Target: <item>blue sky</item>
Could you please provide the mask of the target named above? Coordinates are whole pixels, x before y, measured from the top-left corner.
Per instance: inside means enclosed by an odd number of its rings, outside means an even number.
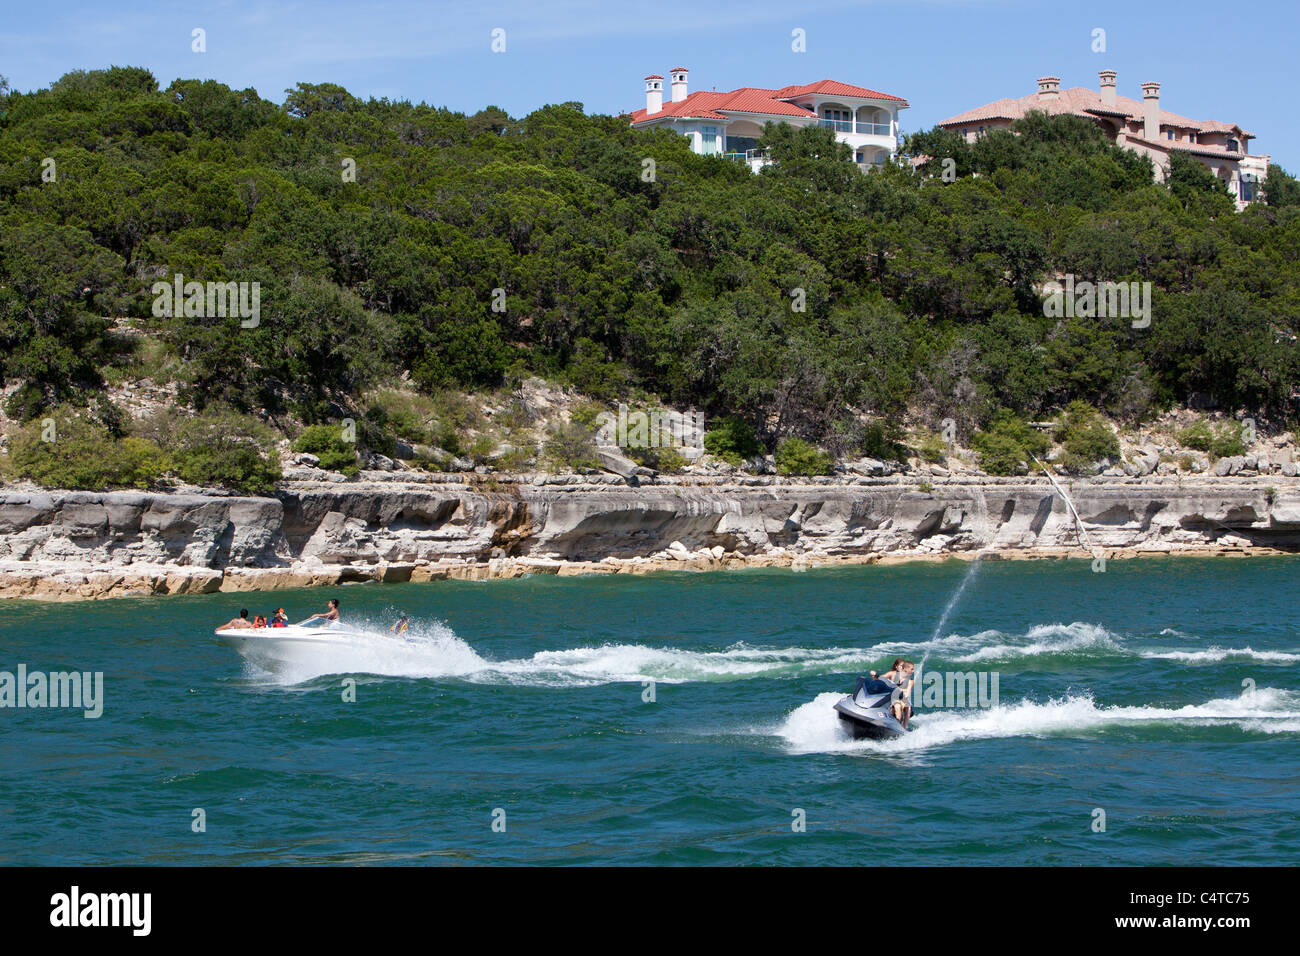
[[[0,70],[17,90],[40,89],[71,69],[129,65],[149,67],[164,87],[177,77],[212,78],[280,102],[285,89],[300,81],[341,83],[356,95],[410,99],[470,112],[495,103],[518,117],[545,103],[579,99],[590,112],[620,112],[644,105],[642,76],[682,65],[691,69],[691,89],[776,86],[833,78],[903,96],[913,105],[902,114],[905,132],[928,127],[940,119],[994,99],[1033,92],[1035,77],[1050,73],[1062,76],[1062,86],[1095,86],[1099,69],[1117,69],[1120,94],[1140,98],[1141,81],[1162,82],[1162,107],[1195,118],[1237,122],[1256,135],[1251,152],[1266,153],[1293,173],[1300,172],[1300,134],[1295,39],[1300,33],[1300,5],[1294,0],[1259,0],[1248,6],[1198,0],[1092,0],[832,0],[635,3],[624,0],[510,0],[506,2],[416,2],[412,0],[324,0],[320,2],[170,2],[143,0],[120,5],[84,0],[26,3],[8,0],[0,34]],[[205,29],[207,53],[191,52],[191,30]],[[791,32],[805,30],[807,52],[792,52]],[[505,29],[505,53],[490,50],[494,28]],[[1106,52],[1093,52],[1093,30],[1105,30]]]

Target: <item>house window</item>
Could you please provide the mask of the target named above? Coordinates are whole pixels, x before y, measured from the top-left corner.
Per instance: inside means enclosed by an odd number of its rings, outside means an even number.
[[[829,127],[842,132],[851,132],[853,128],[852,115],[848,110],[832,108],[823,108],[822,114],[823,118],[821,125]]]
[[[720,152],[720,131],[718,126],[703,126],[701,130],[701,153],[704,155],[715,155]]]
[[[1250,202],[1256,200],[1256,193],[1257,181],[1254,174],[1243,172],[1241,175],[1239,192],[1241,201]]]
[[[1239,147],[1238,140],[1229,138],[1226,143],[1226,146],[1229,151],[1234,152],[1239,151]]]

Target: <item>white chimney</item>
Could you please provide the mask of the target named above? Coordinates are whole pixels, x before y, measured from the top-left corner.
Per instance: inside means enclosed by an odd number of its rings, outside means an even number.
[[[1099,72],[1100,82],[1100,95],[1103,106],[1114,109],[1117,104],[1117,72],[1112,70],[1105,70]]]
[[[1144,110],[1144,139],[1151,141],[1158,141],[1160,134],[1160,113],[1159,100],[1160,84],[1156,82],[1146,82],[1142,84]]]
[[[671,101],[675,103],[684,101],[687,98],[688,88],[687,78],[688,74],[688,70],[682,67],[672,68],[670,73],[671,77]]]
[[[662,92],[663,77],[658,75],[647,75],[645,79],[646,113],[653,114],[662,111]]]
[[[1060,81],[1059,77],[1051,76],[1040,77],[1037,81],[1038,87],[1038,98],[1040,102],[1047,103],[1053,103],[1057,101],[1059,97],[1059,85]]]

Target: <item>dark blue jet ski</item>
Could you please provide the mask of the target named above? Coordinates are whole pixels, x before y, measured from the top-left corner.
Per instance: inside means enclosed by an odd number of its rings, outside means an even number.
[[[844,728],[850,732],[854,739],[866,739],[887,740],[902,736],[909,731],[895,717],[891,708],[891,702],[902,695],[902,688],[890,681],[878,678],[858,677],[853,694],[843,697],[834,707]]]

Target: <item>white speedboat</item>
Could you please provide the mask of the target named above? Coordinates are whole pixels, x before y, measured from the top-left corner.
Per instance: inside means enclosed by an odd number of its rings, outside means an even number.
[[[374,650],[376,643],[376,635],[352,628],[340,622],[328,621],[322,618],[311,618],[299,623],[279,627],[218,628],[215,634],[251,662],[268,671],[278,672],[286,666],[335,657],[341,652]]]

